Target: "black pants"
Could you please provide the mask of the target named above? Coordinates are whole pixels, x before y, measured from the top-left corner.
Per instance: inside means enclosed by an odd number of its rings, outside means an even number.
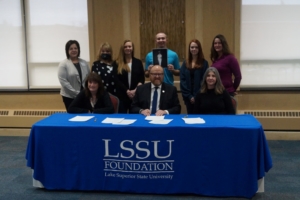
[[[193,112],[194,108],[194,104],[191,104],[190,100],[184,99],[185,104],[186,105],[187,113],[188,114],[193,114],[194,110]]]
[[[67,112],[69,107],[70,106],[74,99],[62,96],[63,101],[66,109]]]
[[[120,99],[119,104],[119,108],[118,113],[129,113],[131,105],[131,101],[121,101]]]

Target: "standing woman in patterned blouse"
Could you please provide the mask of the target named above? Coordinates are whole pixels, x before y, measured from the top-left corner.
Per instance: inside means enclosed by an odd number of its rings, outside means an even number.
[[[108,42],[104,42],[104,43],[100,45],[99,53],[98,54],[97,59],[93,64],[92,68],[92,72],[96,73],[101,77],[104,87],[106,91],[114,95],[116,95],[116,70],[117,69],[112,66],[113,61],[112,57],[113,53],[111,45]]]
[[[216,36],[215,36],[212,42],[211,50],[211,54],[210,57],[213,63],[212,66],[216,68],[218,71],[220,75],[220,77],[225,88],[232,97],[236,94],[237,87],[238,88],[242,78],[241,74],[240,67],[237,60],[234,55],[230,52],[228,44],[224,36],[220,34]]]
[[[62,97],[66,110],[68,110],[68,108],[72,102],[81,90],[83,89],[85,80],[90,71],[90,69],[88,63],[84,60],[80,58],[79,59],[80,53],[80,46],[77,40],[70,40],[65,44],[66,59],[59,63],[58,72],[58,78],[61,85],[61,88],[60,93]]]

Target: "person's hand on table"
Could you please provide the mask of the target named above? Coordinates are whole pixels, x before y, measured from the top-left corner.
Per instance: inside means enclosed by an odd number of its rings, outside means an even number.
[[[150,116],[151,112],[149,109],[145,109],[141,111],[141,115],[142,114],[145,116]]]
[[[158,110],[155,115],[158,116],[162,116],[168,113],[165,112],[167,111],[162,110]]]

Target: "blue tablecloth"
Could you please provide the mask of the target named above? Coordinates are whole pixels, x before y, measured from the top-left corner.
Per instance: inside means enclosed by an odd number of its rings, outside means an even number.
[[[171,194],[177,193],[186,194],[197,194],[211,196],[234,196],[251,198],[257,192],[258,186],[257,180],[264,177],[266,172],[272,167],[272,161],[264,133],[261,124],[251,115],[230,115],[225,116],[205,115],[192,115],[188,117],[201,117],[205,120],[206,124],[185,124],[183,120],[184,115],[166,115],[165,119],[174,119],[167,125],[159,125],[151,124],[141,115],[129,115],[115,114],[111,115],[89,114],[97,117],[97,122],[93,119],[85,122],[70,122],[69,119],[77,115],[69,114],[55,114],[38,122],[32,126],[26,154],[27,166],[34,170],[33,177],[40,182],[48,189],[81,190],[99,190],[144,193]],[[100,123],[107,117],[122,117],[128,119],[137,119],[136,123],[129,125],[113,125]]]

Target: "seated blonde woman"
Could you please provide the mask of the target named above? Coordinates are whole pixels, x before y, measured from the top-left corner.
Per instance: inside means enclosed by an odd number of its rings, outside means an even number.
[[[229,94],[225,89],[221,81],[220,76],[217,69],[213,67],[209,67],[204,74],[200,90],[198,94],[196,95],[194,109],[194,114],[235,114],[235,111]]]
[[[94,113],[107,114],[114,113],[114,108],[110,98],[109,93],[105,90],[100,76],[95,73],[90,73],[87,78],[85,84],[85,89],[81,91],[73,101],[69,107],[68,109],[68,113]]]

